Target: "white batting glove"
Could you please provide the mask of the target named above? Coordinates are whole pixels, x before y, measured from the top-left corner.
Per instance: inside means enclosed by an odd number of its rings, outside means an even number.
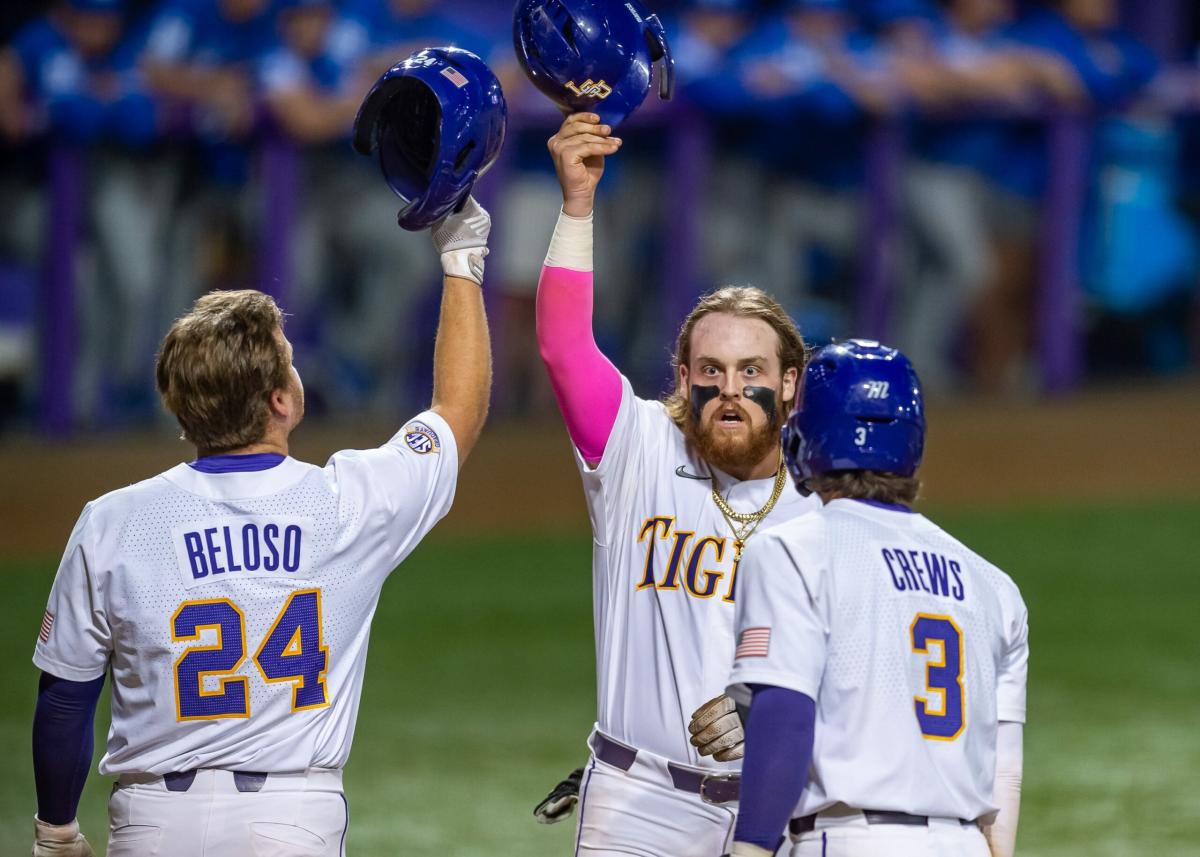
[[[691,744],[697,748],[701,756],[711,756],[718,761],[734,761],[744,756],[744,735],[743,726],[734,701],[723,694],[704,704],[693,713],[689,728]]]
[[[32,851],[32,857],[94,857],[94,852],[87,840],[80,832],[78,821],[74,820],[64,825],[53,825],[42,821],[35,815],[34,819],[35,831],[35,839]]]
[[[461,211],[449,215],[431,229],[434,246],[441,258],[444,275],[470,280],[481,285],[484,271],[484,258],[488,253],[487,243],[491,225],[490,215],[474,198],[469,196]]]

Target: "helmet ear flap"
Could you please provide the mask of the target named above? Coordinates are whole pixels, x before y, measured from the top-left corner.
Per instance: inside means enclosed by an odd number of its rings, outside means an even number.
[[[674,61],[671,55],[664,26],[656,15],[650,15],[645,20],[646,25],[645,36],[652,63],[662,63],[659,69],[659,95],[662,100],[670,100],[673,94],[674,86]]]

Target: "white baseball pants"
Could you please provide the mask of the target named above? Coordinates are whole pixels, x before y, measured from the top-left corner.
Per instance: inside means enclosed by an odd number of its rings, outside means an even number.
[[[276,857],[343,857],[348,815],[340,770],[311,770],[306,772],[250,777],[220,770],[198,770],[190,783],[184,775],[174,775],[171,789],[163,777],[144,775],[122,775],[109,798],[110,831],[107,857]]]
[[[818,816],[815,829],[794,838],[789,857],[990,857],[990,850],[980,828],[975,824],[965,824],[956,819],[931,818],[927,825],[869,824],[861,813],[845,816]]]

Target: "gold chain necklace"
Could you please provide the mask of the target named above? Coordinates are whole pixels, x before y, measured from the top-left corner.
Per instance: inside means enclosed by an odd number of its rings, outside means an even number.
[[[763,507],[752,513],[740,513],[734,510],[721,495],[717,488],[714,474],[711,493],[716,505],[721,512],[734,535],[734,566],[739,562],[745,543],[765,517],[772,511],[783,492],[787,479],[787,471],[784,465],[781,449],[779,468],[777,472],[771,496]]]

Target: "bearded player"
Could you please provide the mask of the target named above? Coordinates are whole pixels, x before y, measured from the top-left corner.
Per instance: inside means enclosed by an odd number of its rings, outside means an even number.
[[[733,857],[767,857],[778,848],[780,827],[787,821],[796,857],[1013,857],[1019,809],[1028,650],[1028,615],[1018,589],[1007,575],[912,509],[926,431],[921,386],[905,355],[874,342],[853,340],[819,349],[805,371],[799,404],[783,436],[788,466],[799,488],[822,497],[821,510],[763,532],[746,553],[736,613],[739,638],[728,692],[751,707],[746,726],[742,797]]]
[[[714,855],[729,845],[735,816],[739,751],[707,747],[716,757],[703,757],[691,741],[691,712],[723,691],[734,641],[732,629],[740,553],[758,529],[799,516],[820,504],[786,488],[778,431],[790,411],[807,351],[799,333],[778,303],[754,288],[724,288],[703,297],[682,324],[674,359],[676,390],[663,401],[644,401],[597,348],[592,331],[592,211],[605,160],[622,146],[595,113],[569,115],[549,144],[563,193],[563,207],[542,272],[537,298],[537,337],[581,471],[594,535],[593,577],[599,712],[589,743],[592,754],[581,782],[577,850],[587,854]],[[724,735],[729,748],[741,741],[739,731]]]

